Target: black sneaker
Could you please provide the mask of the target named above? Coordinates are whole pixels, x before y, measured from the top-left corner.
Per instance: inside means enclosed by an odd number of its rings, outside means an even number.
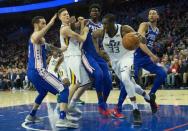
[[[138,109],[134,109],[136,110],[133,110],[133,115],[134,121],[133,119],[134,125],[141,125],[142,123],[140,112]]]
[[[156,113],[158,108],[156,102],[155,103],[156,97],[156,95],[155,94],[151,94],[150,97],[150,101],[146,100],[149,104],[150,102],[151,109],[153,114],[155,114]]]

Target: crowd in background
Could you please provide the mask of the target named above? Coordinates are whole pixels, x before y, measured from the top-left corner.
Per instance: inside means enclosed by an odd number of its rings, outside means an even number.
[[[140,22],[147,20],[143,12],[148,8],[155,6],[159,7],[160,19],[158,25],[160,32],[159,37],[155,43],[156,54],[160,57],[160,65],[164,67],[168,75],[165,83],[164,83],[162,88],[183,88],[188,87],[188,29],[188,11],[187,13],[188,3],[184,0],[180,2],[177,0],[172,0],[167,4],[156,4],[149,1],[148,2],[138,2],[133,4],[129,3],[129,4],[122,5],[117,8],[115,6],[109,11],[108,7],[104,7],[103,10],[102,15],[109,12],[116,14],[117,18],[117,23],[123,24],[127,24],[133,26],[135,30],[137,30]],[[29,85],[26,74],[27,52],[27,46],[29,35],[19,37],[13,32],[17,32],[24,29],[20,29],[20,25],[15,25],[4,27],[2,26],[0,34],[0,89],[19,89],[25,88]],[[48,43],[52,43],[58,46],[59,42],[59,27],[58,27],[51,30],[47,33],[46,38]],[[144,70],[143,70],[141,74],[140,84],[145,87],[148,87],[153,81],[154,75]],[[142,6],[146,4],[148,6]],[[8,35],[12,33],[14,35]],[[32,26],[29,25],[28,28]]]

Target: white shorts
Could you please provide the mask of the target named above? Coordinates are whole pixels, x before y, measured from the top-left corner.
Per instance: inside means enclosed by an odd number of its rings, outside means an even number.
[[[133,74],[131,73],[135,73],[133,71],[133,60],[134,56],[133,53],[129,52],[127,52],[120,60],[116,61],[112,61],[112,67],[114,71],[118,77],[123,83],[127,92],[128,96],[130,97],[134,97],[135,95],[135,91],[136,83],[133,77]]]
[[[85,85],[91,82],[90,81],[90,80],[88,75],[83,65],[81,60],[81,56],[79,55],[77,56],[65,56],[64,60],[66,64],[68,77],[71,83],[71,84],[75,84],[79,83],[81,87],[82,86]]]

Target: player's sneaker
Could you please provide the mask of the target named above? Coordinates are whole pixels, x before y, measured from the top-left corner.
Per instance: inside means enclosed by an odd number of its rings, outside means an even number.
[[[69,112],[67,113],[80,115],[82,114],[82,112],[78,107],[74,106],[69,106],[67,111]]]
[[[111,111],[108,109],[104,109],[99,106],[98,109],[99,113],[104,116],[107,117],[111,116]]]
[[[136,110],[133,110],[133,115],[134,121],[133,119],[134,125],[141,125],[142,123],[140,111],[138,109],[134,109]]]
[[[155,94],[151,94],[150,97],[150,101],[149,101],[145,99],[147,103],[148,102],[150,104],[151,108],[153,114],[157,112],[158,106],[155,101],[156,99],[156,95]]]
[[[25,122],[32,122],[37,123],[42,122],[42,119],[39,117],[35,116],[27,115],[25,119]]]
[[[79,99],[79,100],[76,101],[76,104],[83,105],[85,104],[85,102]]]
[[[77,116],[73,115],[72,115],[68,113],[67,112],[66,117],[67,119],[71,121],[78,121],[82,118],[81,114],[80,116],[76,115]]]
[[[65,128],[77,128],[80,126],[76,123],[74,123],[69,120],[65,119],[59,119],[56,123],[56,127]]]
[[[122,119],[126,118],[126,116],[117,110],[117,108],[113,109],[111,111],[111,116],[118,119]]]

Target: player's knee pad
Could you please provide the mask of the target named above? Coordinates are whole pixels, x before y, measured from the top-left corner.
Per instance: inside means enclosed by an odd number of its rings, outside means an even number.
[[[69,88],[68,87],[64,87],[66,88],[58,94],[58,98],[57,99],[58,103],[68,103],[69,92]]]
[[[39,105],[40,105],[47,94],[48,93],[39,93],[39,94],[35,100],[35,103]]]

